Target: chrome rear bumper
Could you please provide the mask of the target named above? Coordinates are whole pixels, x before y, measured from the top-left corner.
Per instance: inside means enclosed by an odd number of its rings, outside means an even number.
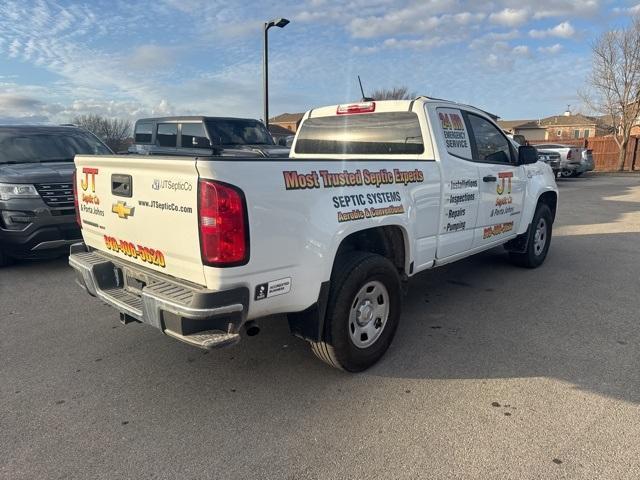
[[[124,261],[120,261],[98,251],[89,251],[83,243],[78,243],[71,246],[69,263],[77,273],[77,282],[85,291],[118,310],[123,317],[151,325],[161,330],[167,335],[200,348],[209,349],[237,343],[240,339],[240,329],[246,318],[249,299],[249,289],[244,287],[223,291],[212,291],[188,284],[182,284],[172,279],[166,279],[156,273]],[[141,288],[133,288],[128,285],[128,278],[137,277],[138,273],[145,281]]]

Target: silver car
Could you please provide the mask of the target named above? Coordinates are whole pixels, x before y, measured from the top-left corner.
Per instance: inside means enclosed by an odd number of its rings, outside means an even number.
[[[535,147],[542,150],[551,151],[560,154],[560,175],[565,178],[576,177],[588,170],[586,156],[583,161],[583,151],[587,150],[581,147],[576,147],[568,145],[556,144],[540,144]],[[593,159],[591,155],[591,171],[593,168]]]

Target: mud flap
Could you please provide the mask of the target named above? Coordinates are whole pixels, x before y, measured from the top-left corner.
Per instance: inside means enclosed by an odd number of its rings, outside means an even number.
[[[315,342],[322,341],[323,337],[326,310],[329,294],[329,290],[330,282],[322,282],[321,286],[318,301],[310,307],[301,312],[291,313],[287,315],[290,330],[292,334],[302,339]]]

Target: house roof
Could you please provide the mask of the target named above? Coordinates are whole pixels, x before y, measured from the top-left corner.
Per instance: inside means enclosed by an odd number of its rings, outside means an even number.
[[[294,135],[294,132],[293,132],[289,130],[288,129],[276,124],[270,123],[269,126],[269,130],[272,135],[286,136],[290,135]]]
[[[564,126],[599,125],[600,123],[599,119],[595,117],[588,116],[580,114],[574,115],[558,115],[545,118],[541,120],[541,125],[546,127],[551,126]]]
[[[269,122],[272,123],[295,123],[300,120],[304,116],[304,112],[302,113],[284,113],[270,119]]]
[[[543,129],[543,126],[539,125],[538,121],[534,120],[500,120],[496,123],[504,130],[517,129]]]

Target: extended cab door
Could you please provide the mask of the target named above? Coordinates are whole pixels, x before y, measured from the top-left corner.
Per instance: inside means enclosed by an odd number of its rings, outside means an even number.
[[[479,176],[480,202],[473,243],[473,247],[480,247],[513,236],[517,230],[522,214],[523,204],[526,186],[526,174],[523,166],[517,166],[517,153],[511,143],[500,129],[488,119],[475,113],[465,112],[466,123],[470,133],[474,160],[477,164]]]
[[[437,250],[437,258],[440,259],[465,252],[471,248],[473,243],[474,229],[477,221],[479,192],[478,169],[477,164],[473,161],[471,143],[467,126],[464,121],[462,112],[458,109],[426,105],[434,132],[434,139],[438,147],[442,177],[442,190],[440,220]]]

